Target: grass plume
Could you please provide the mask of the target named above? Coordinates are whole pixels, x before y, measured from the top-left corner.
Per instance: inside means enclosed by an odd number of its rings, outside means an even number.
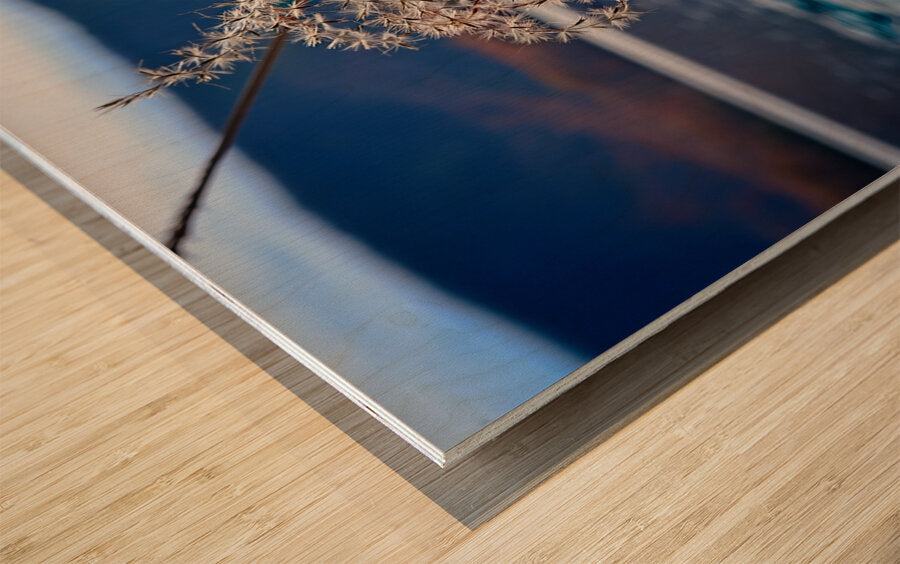
[[[282,35],[290,41],[308,46],[323,46],[330,49],[394,51],[400,49],[415,49],[422,40],[466,35],[525,44],[547,41],[567,41],[585,31],[609,27],[624,28],[638,15],[630,6],[630,0],[615,0],[599,6],[592,0],[503,0],[230,0],[211,5],[201,12],[212,24],[199,30],[200,39],[173,51],[176,61],[160,68],[139,68],[151,84],[145,89],[113,100],[97,109],[109,109],[123,107],[141,99],[153,97],[167,88],[186,83],[209,83],[232,71],[238,63],[254,61],[254,53],[261,43]],[[556,28],[530,17],[528,10],[545,5],[569,5],[576,3],[581,6],[582,17],[572,25]]]

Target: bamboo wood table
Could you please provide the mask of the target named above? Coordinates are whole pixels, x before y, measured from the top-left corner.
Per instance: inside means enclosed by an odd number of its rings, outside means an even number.
[[[15,155],[3,154],[0,331],[2,335],[0,394],[0,555],[7,562],[67,561],[471,561],[900,562],[900,362],[900,246],[897,240],[897,192],[891,191],[731,292],[727,301],[704,308],[665,335],[573,390],[455,468],[441,471],[165,265]]]

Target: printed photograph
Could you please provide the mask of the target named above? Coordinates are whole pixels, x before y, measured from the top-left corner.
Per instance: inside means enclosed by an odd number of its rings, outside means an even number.
[[[900,6],[888,0],[657,0],[594,2],[351,2],[162,0],[138,2],[95,0],[4,0],[0,5],[0,123],[5,144],[40,161],[57,178],[89,194],[94,205],[125,220],[118,226],[158,251],[296,358],[439,464],[491,438],[585,376],[584,365],[652,334],[652,324],[705,292],[713,285],[900,164]]]

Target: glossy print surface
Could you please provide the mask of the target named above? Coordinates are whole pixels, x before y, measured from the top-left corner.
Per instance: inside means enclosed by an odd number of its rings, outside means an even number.
[[[288,46],[201,207],[180,259],[169,259],[283,347],[438,462],[461,455],[552,397],[566,377],[872,181],[884,172],[584,43],[524,47],[470,40],[430,42],[417,51],[386,56]],[[169,0],[128,4],[81,0],[8,1],[0,7],[4,56],[2,95],[2,126],[28,150],[126,221],[125,228],[148,245],[166,238],[247,73],[245,69],[225,82],[231,89],[195,87],[101,116],[91,108],[141,86],[132,67],[166,61],[165,51],[194,37],[186,11],[206,3]],[[825,26],[809,28],[819,42],[848,40]],[[645,17],[657,26],[671,17],[663,7]],[[889,45],[860,43],[879,52]]]

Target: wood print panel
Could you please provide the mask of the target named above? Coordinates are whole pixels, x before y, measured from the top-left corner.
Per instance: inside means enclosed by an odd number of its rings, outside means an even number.
[[[879,171],[584,44],[520,47],[472,41],[432,43],[418,52],[387,57],[294,48],[284,56],[201,209],[179,265],[201,272],[209,290],[267,330],[266,334],[439,463],[465,453],[561,392],[564,379],[595,358],[879,176]],[[115,7],[88,1],[31,3],[15,0],[3,5],[4,76],[2,125],[25,146],[153,239],[165,238],[233,100],[234,92],[197,88],[115,113],[97,114],[91,108],[140,86],[132,71],[135,61],[191,37],[190,24],[170,25],[185,3],[168,1]],[[243,74],[229,84],[238,89]]]

